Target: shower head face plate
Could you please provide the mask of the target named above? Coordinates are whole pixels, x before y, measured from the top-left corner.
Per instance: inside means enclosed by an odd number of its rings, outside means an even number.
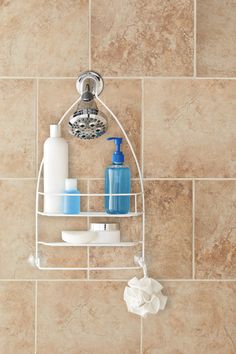
[[[106,117],[102,112],[97,109],[91,108],[78,109],[69,120],[69,130],[70,134],[83,140],[89,140],[97,138],[104,134],[108,128],[108,123]]]

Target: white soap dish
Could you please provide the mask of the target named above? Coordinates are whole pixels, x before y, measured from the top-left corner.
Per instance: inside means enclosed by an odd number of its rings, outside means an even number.
[[[68,243],[72,243],[76,244],[76,243],[80,244],[84,244],[92,242],[96,240],[97,236],[96,232],[90,231],[62,231],[62,240]]]

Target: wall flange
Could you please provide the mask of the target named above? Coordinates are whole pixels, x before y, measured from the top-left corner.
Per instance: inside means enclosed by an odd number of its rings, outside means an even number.
[[[76,82],[76,88],[79,93],[82,97],[83,98],[81,99],[86,100],[86,95],[88,93],[93,96],[99,96],[103,90],[104,85],[103,80],[100,74],[94,71],[84,71],[78,78]],[[88,96],[88,100],[90,100],[89,95]]]

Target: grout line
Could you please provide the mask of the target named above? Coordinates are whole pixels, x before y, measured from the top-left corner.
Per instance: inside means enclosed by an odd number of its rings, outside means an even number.
[[[143,352],[143,319],[141,316],[140,321],[140,354],[144,353]]]
[[[22,80],[31,80],[35,79],[40,80],[59,80],[71,79],[76,80],[78,78],[77,76],[73,77],[68,76],[62,77],[57,77],[51,76],[53,77],[48,76],[42,77],[44,76],[0,76],[0,79],[3,80]]]
[[[198,177],[200,178],[191,177],[192,178],[188,177],[168,178],[157,178],[153,177],[153,178],[144,177],[144,180],[149,181],[156,181],[154,180],[160,181],[165,180],[170,181],[174,180],[173,181],[177,180],[176,181],[181,180],[192,181],[193,179],[194,178],[195,182],[196,180],[203,181],[236,181],[236,178],[230,178],[232,177],[227,178],[223,178],[219,177],[220,178],[214,177]]]
[[[90,191],[90,182],[91,181],[87,180],[87,192],[89,195]],[[90,209],[90,199],[88,196],[87,201],[87,211],[91,210]],[[90,220],[89,216],[88,218],[87,216],[87,228],[89,228]]]
[[[87,272],[87,280],[90,280],[90,269],[89,271],[90,263],[90,248],[91,247],[87,246],[87,269],[88,267]]]
[[[35,177],[0,177],[0,180],[4,180],[2,181],[7,180],[37,180],[37,178]]]
[[[193,179],[194,178],[195,181],[236,181],[236,176],[235,178],[231,177],[227,178],[228,177],[221,178],[220,176],[219,178],[215,177],[198,177],[200,178],[195,177],[179,177],[168,178],[162,177],[164,178],[152,177],[144,177],[142,178],[146,181],[192,181]],[[37,178],[35,177],[0,177],[0,180],[37,180]],[[91,178],[83,177],[78,179],[81,181],[87,180],[90,181],[101,181],[105,179],[103,178]],[[132,181],[137,181],[140,179],[138,178],[131,178]]]
[[[169,80],[187,80],[185,79],[194,80],[218,80],[236,80],[236,77],[218,77],[220,76],[213,77],[195,76],[197,77],[191,76],[132,76],[116,76],[105,76],[102,78],[106,79],[110,79],[114,80],[118,79],[123,80],[137,80],[144,79],[150,80],[154,79]]]
[[[38,283],[36,279],[35,284],[35,325],[34,323],[35,327],[35,354],[37,354],[37,321],[38,317],[37,315],[38,299]]]
[[[44,279],[0,279],[0,282],[53,282],[88,282],[86,281],[93,282],[123,282],[128,283],[126,282],[130,279],[129,278],[125,279],[109,279],[103,278],[105,279],[88,278],[90,279],[82,278],[79,279],[75,278],[69,278],[71,279],[65,278],[57,278],[59,279],[51,278],[46,278]],[[175,278],[171,279],[167,278],[159,278],[158,281],[163,282],[223,282],[221,283],[228,282],[236,282],[236,278],[228,279],[230,278],[222,279],[208,279],[194,278],[196,279],[190,278]]]
[[[141,167],[142,177],[144,173],[144,81],[142,78],[141,87]]]
[[[38,150],[39,152],[38,143],[38,115],[39,109],[38,111],[39,103],[39,82],[37,78],[36,83],[36,145],[35,143],[36,149],[36,159],[35,157],[36,164],[35,169],[36,167],[35,176],[37,176],[38,172]]]
[[[193,178],[192,185],[192,278],[195,279],[195,181]]]
[[[89,47],[88,50],[89,48],[88,53],[89,51],[88,58],[88,62],[89,70],[91,70],[91,0],[89,0],[89,16],[88,23],[89,21],[88,25],[89,29],[88,27],[88,40],[89,44],[88,42]]]
[[[206,80],[236,80],[236,77],[218,77],[220,76],[214,77],[209,77],[199,76],[195,76],[197,77],[193,79]]]
[[[90,264],[90,249],[88,245],[87,250],[87,268],[89,268]],[[90,209],[90,197],[88,197],[87,200],[87,211],[91,210]],[[88,179],[87,184],[87,192],[89,195],[90,191],[90,183]],[[87,217],[87,229],[89,230],[90,221],[90,217]],[[90,271],[91,270],[87,269],[87,280],[91,279],[90,278]]]
[[[194,67],[193,66],[194,73],[194,77],[195,79],[197,75],[197,71],[196,56],[196,42],[197,30],[196,23],[197,19],[196,8],[196,0],[194,0],[194,11],[193,15],[194,17],[193,21],[194,25],[194,37],[193,42],[194,40],[193,46],[194,51],[193,55],[194,55],[193,59],[193,63]]]
[[[194,80],[236,80],[236,77],[228,77],[222,76],[224,77],[216,76],[215,77],[209,76],[210,77],[204,76],[195,76],[197,77],[191,76],[103,76],[103,79],[122,80],[136,80],[145,79],[150,80],[154,79],[169,80],[173,79],[182,80],[187,80],[185,79]],[[0,80],[26,80],[30,79],[47,80],[75,80],[79,77],[77,76],[64,76],[60,77],[50,76],[44,76],[46,77],[40,76],[0,76]]]
[[[203,279],[199,278],[191,279],[192,278],[187,279],[183,279],[179,278],[180,279],[159,279],[160,282],[236,282],[236,279],[232,278],[233,279]]]

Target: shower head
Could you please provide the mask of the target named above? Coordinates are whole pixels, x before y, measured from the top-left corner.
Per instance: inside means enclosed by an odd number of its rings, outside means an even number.
[[[76,110],[70,118],[69,123],[69,131],[72,135],[77,137],[81,139],[88,140],[100,137],[102,135],[107,131],[108,126],[107,119],[104,113],[99,110],[97,106],[95,101],[95,97],[101,93],[103,89],[103,81],[101,77],[98,73],[92,71],[88,71],[80,75],[76,83],[76,87],[81,96],[81,101],[80,101]]]
[[[106,117],[103,112],[99,111],[98,109],[92,108],[81,108],[76,111],[70,119],[69,124],[69,130],[72,135],[82,139],[88,140],[100,137],[102,135],[107,131],[108,126]]]

